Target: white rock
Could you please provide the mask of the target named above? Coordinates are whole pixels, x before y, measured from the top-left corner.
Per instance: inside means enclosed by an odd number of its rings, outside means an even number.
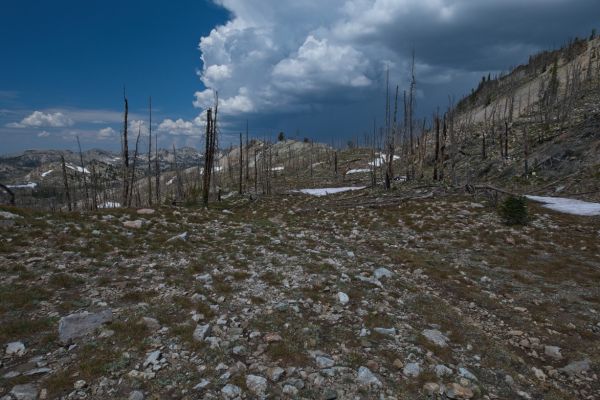
[[[77,390],[83,389],[86,385],[88,383],[84,380],[77,380],[74,384],[74,388]]]
[[[284,373],[285,371],[283,368],[279,367],[271,367],[266,372],[269,379],[275,382],[279,380]]]
[[[345,305],[349,302],[349,298],[347,294],[343,292],[338,292],[337,296],[340,303],[340,304]]]
[[[434,371],[435,373],[438,377],[451,376],[453,372],[451,369],[444,365],[440,364],[439,364],[434,367]]]
[[[112,311],[108,309],[97,313],[90,313],[86,311],[81,313],[71,314],[60,319],[58,327],[60,341],[65,344],[76,338],[87,335],[95,330],[103,324],[112,320]]]
[[[328,357],[322,356],[317,356],[315,359],[317,366],[322,369],[326,368],[330,368],[334,366],[335,364],[334,360]]]
[[[438,330],[434,329],[425,329],[427,330],[423,330],[422,335],[431,342],[436,345],[440,347],[446,347],[449,340],[449,339]]]
[[[375,333],[376,332],[383,335],[394,336],[396,335],[396,329],[394,328],[389,328],[378,327],[374,328]]]
[[[198,325],[195,329],[193,334],[193,338],[197,341],[202,341],[208,337],[208,336],[211,332],[211,327],[208,323],[204,325]]]
[[[137,214],[144,215],[150,215],[155,213],[155,210],[153,209],[143,208],[145,209],[139,209],[137,210]]]
[[[257,395],[263,395],[267,388],[267,379],[263,377],[255,375],[247,375],[246,380],[246,385],[251,392]]]
[[[227,384],[221,389],[221,393],[225,399],[233,399],[240,396],[242,392],[241,388],[235,385],[231,384]]]
[[[545,345],[544,350],[545,355],[554,359],[558,360],[562,359],[561,348],[557,346],[551,346]]]
[[[467,369],[463,367],[461,367],[457,370],[459,371],[459,375],[463,377],[472,381],[474,381],[478,380],[476,376],[471,372]]]
[[[127,221],[123,222],[123,226],[127,228],[138,229],[142,228],[143,222],[142,220],[134,220],[132,221]]]
[[[378,280],[382,279],[383,278],[391,278],[393,274],[391,271],[385,268],[381,267],[381,268],[376,269],[373,274],[374,278]]]
[[[151,365],[155,365],[159,363],[159,360],[161,356],[161,352],[160,350],[156,350],[149,353],[144,363],[143,362],[143,367],[145,368]]]
[[[210,383],[210,381],[206,379],[202,379],[198,384],[194,386],[194,389],[197,390],[201,390],[207,387]]]
[[[16,342],[11,342],[7,344],[6,350],[6,354],[9,355],[19,355],[19,356],[25,353],[25,346],[22,342],[18,341]]]
[[[542,370],[535,367],[532,367],[532,372],[533,370],[534,374],[539,380],[544,381],[546,380],[546,376],[544,372]]]
[[[4,219],[13,219],[22,218],[22,216],[12,213],[5,211],[0,211],[0,217],[2,217]]]
[[[370,371],[368,367],[361,366],[358,370],[357,380],[360,385],[365,386],[374,386],[381,387],[382,385],[381,381]]]
[[[31,384],[27,384],[17,385],[13,387],[10,393],[13,396],[18,400],[33,400],[37,399],[38,395],[38,390],[35,385],[30,383]]]
[[[283,390],[282,390],[284,395],[285,394],[289,396],[295,396],[298,394],[298,390],[295,386],[289,385],[284,385]]]
[[[167,242],[172,242],[178,240],[186,241],[188,236],[188,234],[187,232],[183,232],[183,233],[174,236],[168,239]]]
[[[403,369],[403,373],[405,376],[412,377],[417,377],[419,376],[421,372],[421,368],[419,364],[419,363],[414,362],[412,363],[408,363]]]
[[[141,391],[135,390],[130,393],[128,400],[144,400],[144,395]]]

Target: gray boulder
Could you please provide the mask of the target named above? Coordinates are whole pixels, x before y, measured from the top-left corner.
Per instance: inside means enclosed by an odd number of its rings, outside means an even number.
[[[107,309],[96,313],[84,312],[71,314],[60,319],[58,327],[59,339],[61,343],[66,344],[75,339],[91,333],[103,324],[112,321],[113,315],[111,309]]]

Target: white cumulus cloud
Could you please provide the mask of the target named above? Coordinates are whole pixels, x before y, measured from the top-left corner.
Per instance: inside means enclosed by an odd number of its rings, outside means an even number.
[[[34,112],[17,123],[9,123],[7,126],[12,128],[45,127],[59,128],[72,126],[75,122],[70,118],[61,112],[51,113],[46,113],[39,111],[34,111]]]
[[[114,129],[110,127],[105,127],[107,128],[100,129],[98,132],[97,138],[103,140],[101,139],[106,139],[114,137],[118,134],[117,133]]]

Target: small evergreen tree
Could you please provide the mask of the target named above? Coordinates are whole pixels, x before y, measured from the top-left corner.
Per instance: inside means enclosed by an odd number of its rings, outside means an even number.
[[[508,225],[523,225],[527,224],[528,220],[528,211],[525,197],[519,197],[511,196],[504,200],[499,207],[499,211],[500,215],[504,221]]]
[[[278,141],[284,141],[285,139],[285,135],[283,131],[281,131],[280,133],[279,131],[278,137]]]

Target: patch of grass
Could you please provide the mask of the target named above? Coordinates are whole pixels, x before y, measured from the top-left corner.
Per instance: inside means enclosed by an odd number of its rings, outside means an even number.
[[[48,300],[51,296],[51,292],[48,290],[39,286],[11,285],[0,286],[0,312],[6,312],[10,310],[17,310],[19,311],[30,310],[36,307],[39,303],[39,302]]]
[[[272,286],[276,286],[281,284],[282,278],[281,274],[277,273],[273,271],[266,271],[260,275],[260,278],[266,283]]]
[[[44,332],[54,328],[55,320],[50,318],[32,319],[28,319],[24,316],[20,315],[15,317],[1,321],[0,326],[0,343],[6,343],[11,341],[20,340],[38,335],[42,332]]]
[[[57,289],[71,289],[83,283],[83,279],[71,275],[66,273],[56,273],[51,276],[49,280],[49,284],[52,288]]]

